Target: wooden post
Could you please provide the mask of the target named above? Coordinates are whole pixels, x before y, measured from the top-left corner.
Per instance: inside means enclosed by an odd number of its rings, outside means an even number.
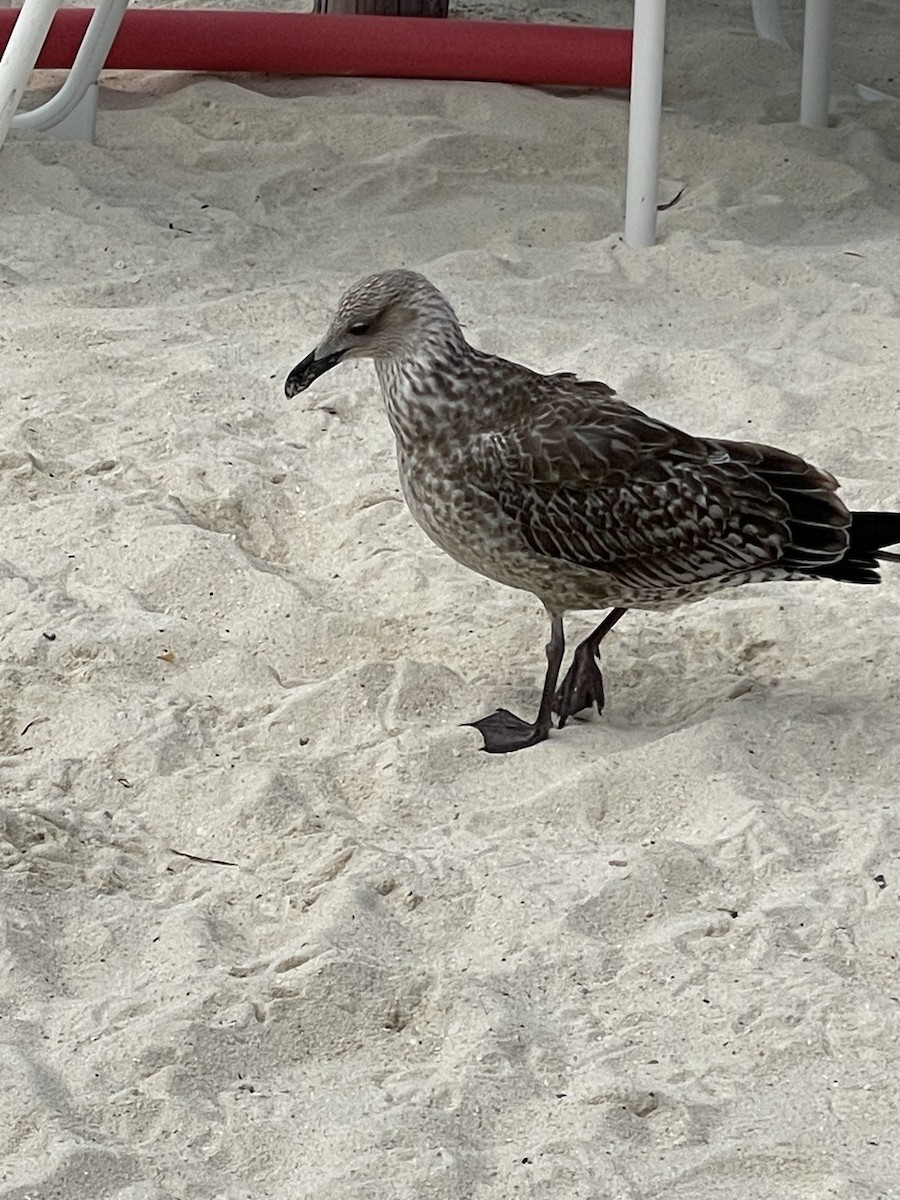
[[[323,13],[408,16],[446,17],[448,14],[449,0],[315,0],[314,12]]]

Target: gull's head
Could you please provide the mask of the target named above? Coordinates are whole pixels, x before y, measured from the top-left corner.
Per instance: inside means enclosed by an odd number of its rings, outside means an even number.
[[[423,275],[404,269],[395,269],[364,278],[344,293],[325,336],[315,349],[290,372],[285,384],[285,395],[292,397],[305,390],[321,375],[345,359],[366,358],[383,361],[417,357],[440,348],[451,349],[463,340],[458,321],[448,301]]]

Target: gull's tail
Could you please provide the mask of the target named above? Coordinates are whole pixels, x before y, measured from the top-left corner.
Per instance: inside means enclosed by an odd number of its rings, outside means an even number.
[[[840,560],[813,572],[818,576],[849,582],[870,584],[881,582],[878,570],[881,561],[900,562],[900,553],[888,551],[885,547],[900,547],[900,513],[886,512],[853,512],[848,548]]]

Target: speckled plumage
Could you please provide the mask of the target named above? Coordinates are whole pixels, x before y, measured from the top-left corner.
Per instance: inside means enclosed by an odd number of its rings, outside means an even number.
[[[856,582],[878,582],[876,550],[900,538],[900,518],[890,514],[855,514],[838,498],[836,479],[792,454],[764,445],[691,436],[626,404],[605,384],[562,374],[546,376],[468,346],[450,302],[420,274],[396,269],[363,280],[345,294],[325,339],[290,375],[285,389],[291,396],[345,357],[372,357],[396,440],[401,482],[410,510],[429,537],[461,564],[503,583],[535,593],[553,616],[572,609],[666,608],[749,582],[834,577]]]

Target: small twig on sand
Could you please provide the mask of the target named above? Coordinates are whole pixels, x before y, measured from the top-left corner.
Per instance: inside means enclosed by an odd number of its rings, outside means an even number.
[[[665,203],[657,205],[657,212],[665,211],[671,208],[679,202],[685,191],[687,185],[684,185],[675,196],[673,199]]]
[[[198,856],[169,847],[169,852],[194,862],[235,867],[239,864],[230,861]]]

